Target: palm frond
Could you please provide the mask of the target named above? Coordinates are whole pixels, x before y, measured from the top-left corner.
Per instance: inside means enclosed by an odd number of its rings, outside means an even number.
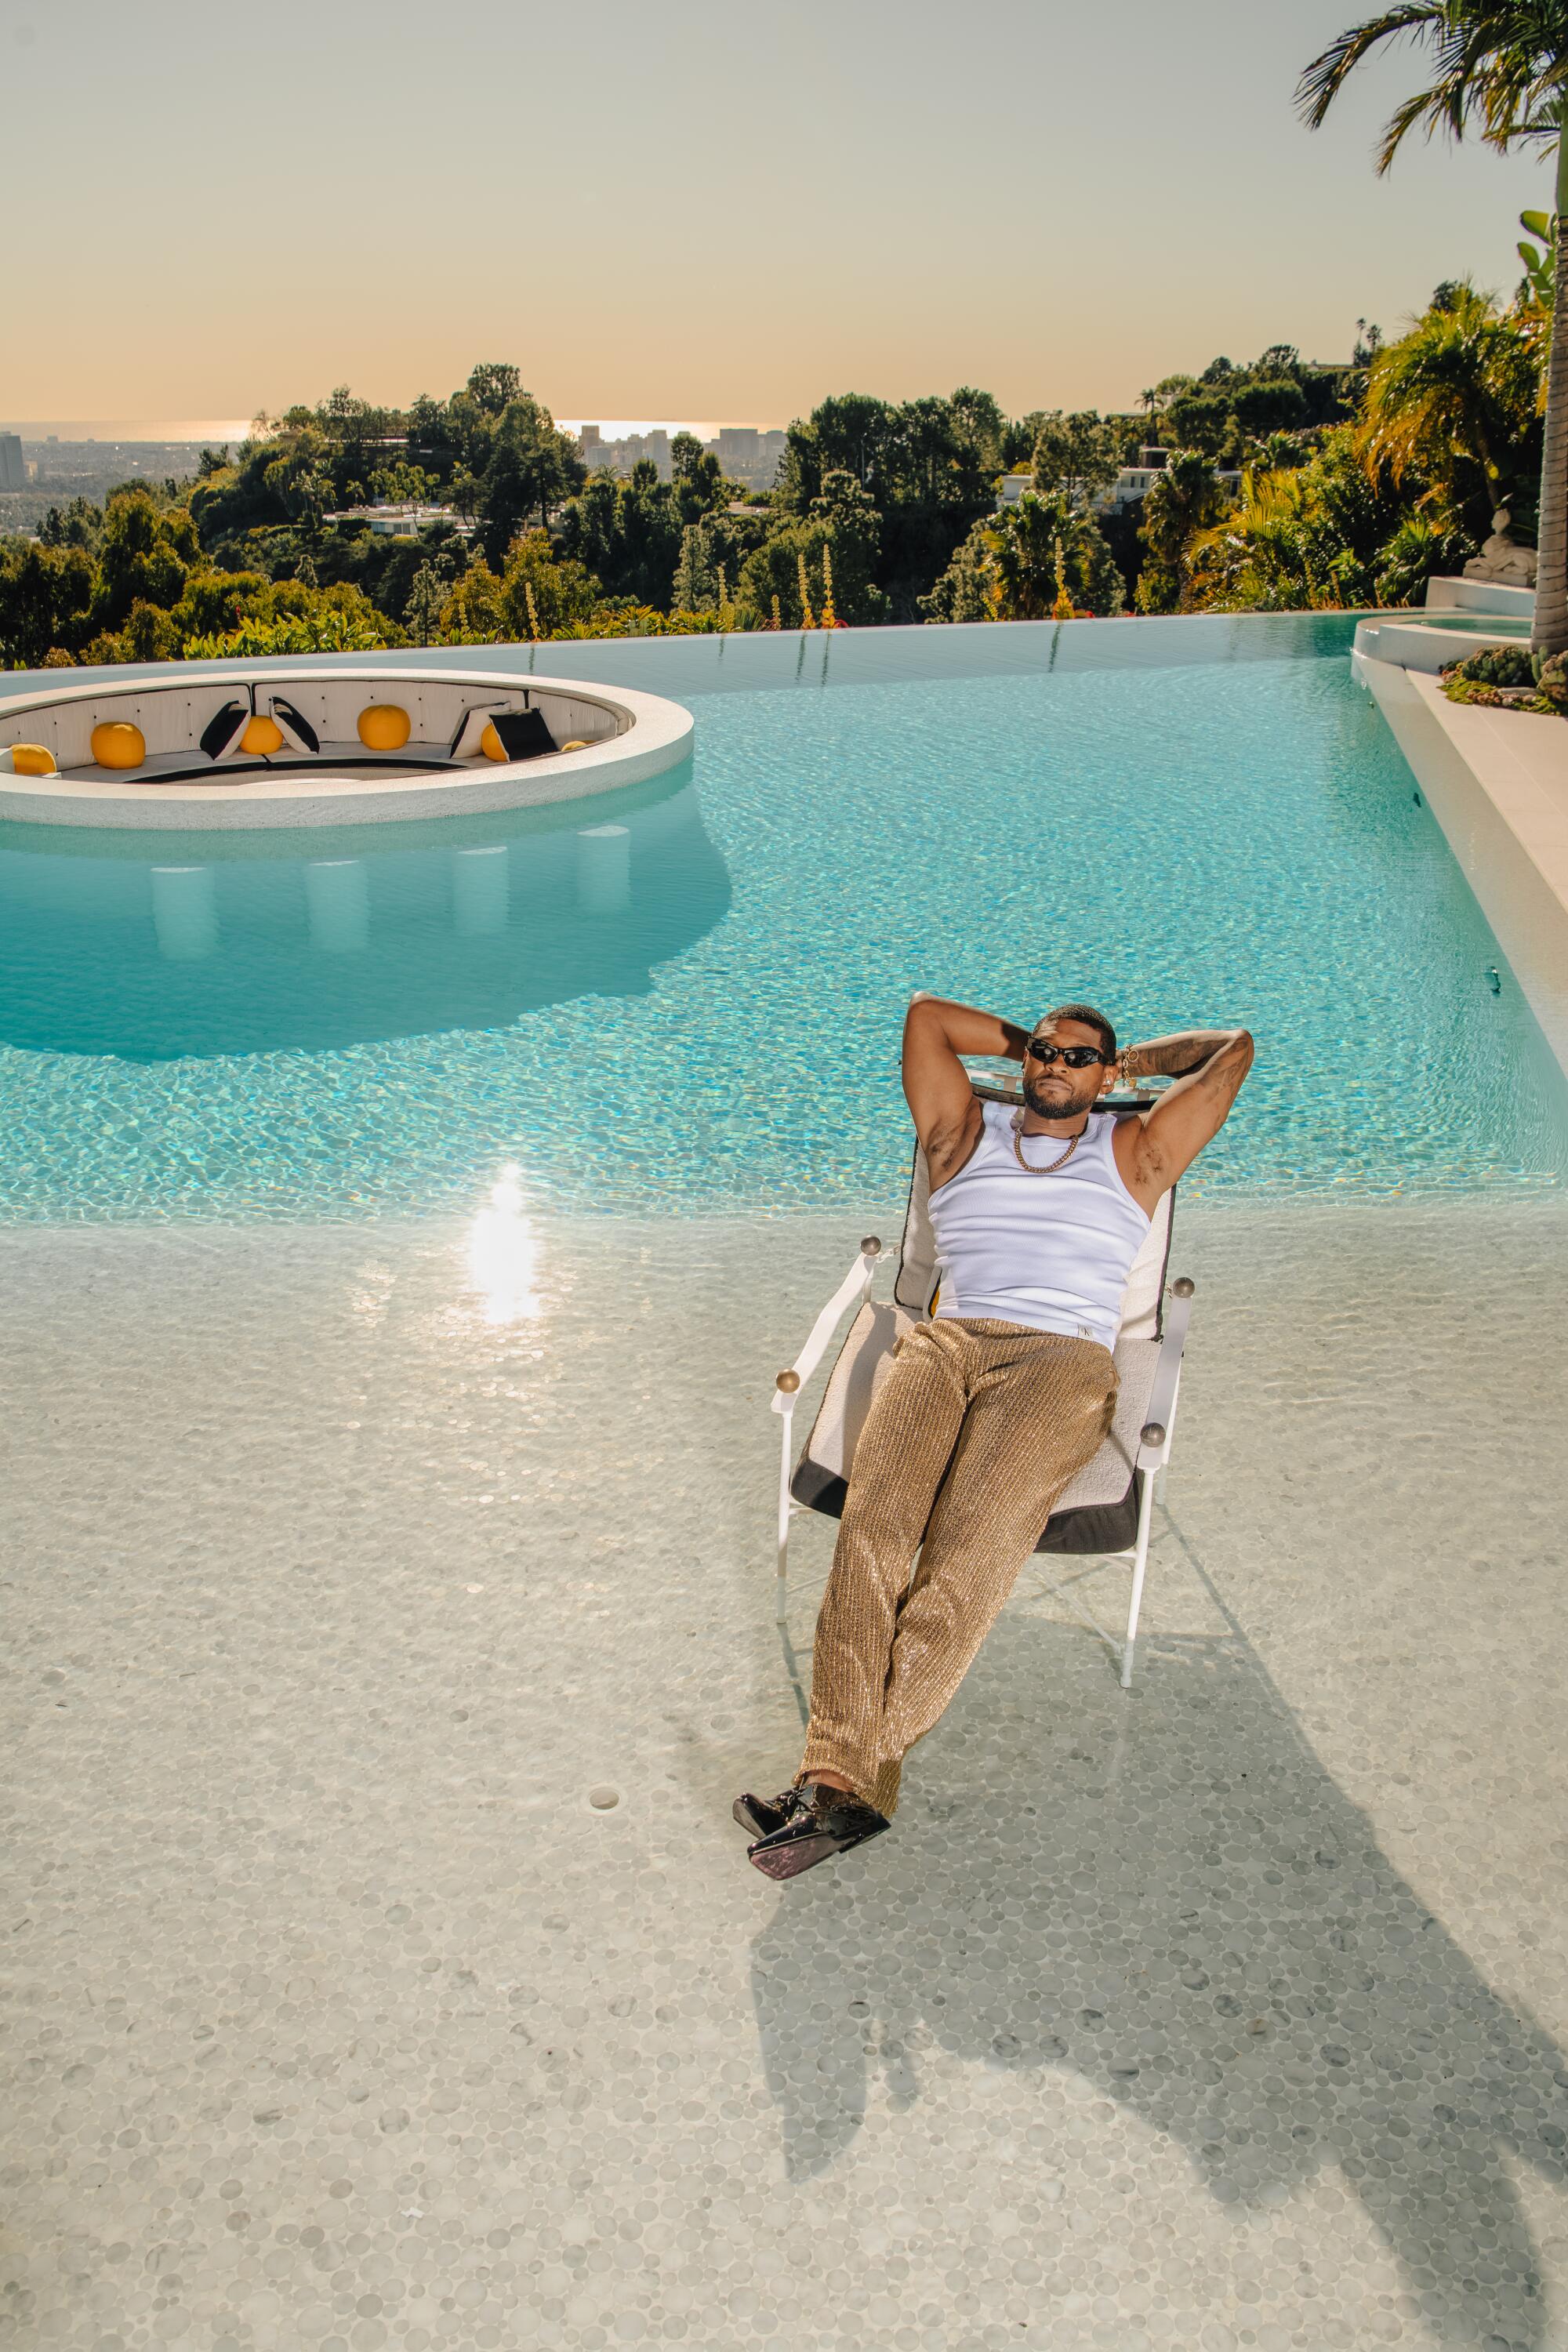
[[[1558,138],[1568,91],[1568,0],[1403,0],[1403,4],[1351,28],[1308,67],[1298,82],[1297,103],[1310,127],[1319,127],[1353,69],[1384,43],[1407,37],[1427,47],[1433,63],[1428,85],[1399,104],[1384,127],[1376,159],[1379,173],[1386,172],[1405,137],[1419,126],[1429,139],[1441,132],[1457,141],[1473,130],[1488,143],[1505,150],[1521,140]]]
[[[1415,94],[1399,104],[1384,127],[1376,154],[1378,174],[1386,174],[1406,133],[1424,122],[1428,139],[1440,129],[1454,135],[1453,100],[1447,88]]]
[[[1399,5],[1343,32],[1303,70],[1297,86],[1297,106],[1310,128],[1320,128],[1352,70],[1383,43],[1403,37],[1440,37],[1447,31],[1450,10],[1442,0],[1399,0]]]

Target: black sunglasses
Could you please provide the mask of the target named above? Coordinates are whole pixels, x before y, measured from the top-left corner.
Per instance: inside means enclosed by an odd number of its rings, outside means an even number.
[[[1036,1059],[1047,1066],[1058,1059],[1069,1069],[1079,1070],[1095,1064],[1108,1064],[1110,1057],[1099,1050],[1086,1046],[1059,1047],[1032,1036],[1026,1045],[1026,1055]]]

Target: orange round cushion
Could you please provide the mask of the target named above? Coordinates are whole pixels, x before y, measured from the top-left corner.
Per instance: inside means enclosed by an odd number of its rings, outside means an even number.
[[[33,776],[45,776],[56,772],[56,762],[52,752],[45,747],[29,743],[16,743],[11,747],[13,772]]]
[[[100,722],[91,731],[90,745],[93,761],[100,767],[115,770],[129,770],[140,766],[146,758],[145,739],[141,730],[129,721]]]
[[[357,729],[361,741],[366,748],[378,751],[391,751],[402,748],[409,741],[411,728],[409,714],[401,707],[395,705],[369,705],[359,714]]]
[[[251,717],[241,738],[239,748],[242,751],[256,755],[269,755],[284,748],[286,740],[278,725],[269,716],[256,714]]]
[[[479,747],[484,755],[493,761],[505,762],[509,756],[493,724],[487,721],[479,740]]]
[[[561,747],[562,751],[565,752],[576,751],[589,748],[588,744],[584,740],[574,739],[563,743]]]

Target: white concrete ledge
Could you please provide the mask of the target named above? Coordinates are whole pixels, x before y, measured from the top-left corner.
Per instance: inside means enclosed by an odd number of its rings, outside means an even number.
[[[1354,656],[1436,676],[1442,669],[1489,647],[1510,645],[1529,646],[1529,619],[1525,615],[1523,628],[1499,626],[1495,615],[1489,620],[1484,612],[1458,607],[1468,626],[1434,627],[1410,614],[1360,622],[1356,627],[1353,644]]]
[[[154,677],[61,688],[0,702],[0,821],[154,831],[299,827],[426,819],[574,801],[623,788],[677,766],[689,752],[694,723],[682,705],[638,690],[507,672],[379,668],[309,671],[258,663],[226,672],[183,674],[176,665]],[[214,714],[237,695],[263,713],[271,696],[286,697],[318,730],[321,751],[275,768],[210,762],[196,782],[166,781],[159,769],[204,763],[198,737]],[[452,733],[464,710],[521,710],[526,702],[542,712],[556,741],[584,738],[584,749],[514,761],[449,756]],[[395,701],[410,712],[407,773],[384,762],[377,771],[354,741],[355,713],[366,701]],[[100,721],[127,719],[142,730],[149,754],[143,770],[121,774],[92,765],[89,737]],[[17,743],[38,743],[57,760],[59,772],[42,777],[16,774],[4,756]]]
[[[1561,1066],[1568,1073],[1568,722],[1552,716],[1449,702],[1435,677],[1365,656],[1355,657],[1355,674],[1374,696]]]
[[[1534,616],[1534,590],[1456,576],[1436,576],[1426,581],[1426,604],[1427,610],[1460,611],[1480,615],[1512,614],[1530,620]]]

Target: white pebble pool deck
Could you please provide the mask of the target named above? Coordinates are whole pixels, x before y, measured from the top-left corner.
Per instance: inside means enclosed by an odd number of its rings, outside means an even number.
[[[526,1294],[492,1295],[464,1225],[14,1229],[0,1236],[10,1733],[5,2342],[66,2352],[458,2352],[677,2344],[735,2352],[1224,2352],[1568,2347],[1568,1971],[1562,1688],[1563,1203],[1489,1201],[1195,1208],[1181,1223],[1176,1261],[1199,1280],[1179,1444],[1151,1566],[1145,1663],[1126,1696],[1094,1636],[1026,1578],[947,1718],[911,1761],[895,1834],[784,1890],[747,1870],[730,1797],[789,1777],[829,1526],[802,1521],[787,1644],[771,1621],[772,1372],[854,1249],[853,1220],[557,1222],[543,1234]]]

